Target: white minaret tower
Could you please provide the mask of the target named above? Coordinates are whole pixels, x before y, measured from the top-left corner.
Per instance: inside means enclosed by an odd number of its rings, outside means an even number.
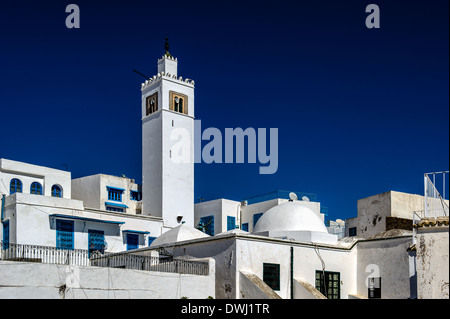
[[[166,52],[158,62],[158,73],[142,85],[142,134],[143,152],[142,169],[143,177],[142,194],[142,214],[162,217],[164,221],[164,227],[169,228],[176,227],[183,222],[194,228],[194,81],[178,77],[177,68],[178,61],[168,51],[168,44],[166,38]]]

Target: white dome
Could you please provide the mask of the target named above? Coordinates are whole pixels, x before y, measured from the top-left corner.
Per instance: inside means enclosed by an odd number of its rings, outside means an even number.
[[[281,204],[274,207],[265,212],[260,218],[253,229],[253,233],[256,233],[270,231],[310,231],[328,233],[323,221],[319,214],[297,202],[288,202]]]
[[[193,228],[183,224],[179,226],[167,231],[155,239],[150,246],[156,246],[169,243],[174,243],[176,242],[190,240],[198,238],[208,237],[210,236],[194,228]]]

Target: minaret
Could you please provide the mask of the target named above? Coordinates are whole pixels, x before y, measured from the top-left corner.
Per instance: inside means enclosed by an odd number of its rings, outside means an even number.
[[[175,227],[184,222],[188,225],[193,227],[194,219],[194,81],[179,77],[177,70],[178,60],[169,53],[169,45],[166,37],[165,54],[158,61],[157,66],[158,74],[143,83],[141,88],[142,98],[142,128],[143,158],[142,163],[143,183],[142,188],[143,214],[162,217],[164,221],[164,227],[170,228]]]

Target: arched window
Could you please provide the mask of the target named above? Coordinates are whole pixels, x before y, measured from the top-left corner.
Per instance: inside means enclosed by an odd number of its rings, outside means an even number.
[[[179,113],[188,114],[187,109],[188,105],[187,100],[188,97],[186,95],[170,91],[170,102],[169,109],[171,110]]]
[[[57,185],[53,185],[51,189],[51,196],[54,197],[60,197],[61,199],[62,195],[62,189],[61,187]]]
[[[158,110],[158,94],[157,92],[152,95],[147,97],[146,100],[146,115],[152,114]]]
[[[30,191],[31,194],[42,195],[42,186],[41,184],[37,182],[34,182],[31,184]]]
[[[12,179],[10,183],[10,194],[18,193],[22,193],[22,182],[18,179]]]

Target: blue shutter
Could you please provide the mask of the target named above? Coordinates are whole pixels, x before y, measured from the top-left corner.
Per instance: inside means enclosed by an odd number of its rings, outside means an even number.
[[[259,219],[263,214],[264,213],[257,213],[259,214],[254,214],[253,217],[253,226],[254,228],[256,224]]]
[[[74,223],[73,221],[65,220],[58,220],[60,219],[56,220],[56,249],[73,250],[74,248]]]
[[[89,252],[89,257],[94,251],[98,251],[103,254],[104,252],[105,244],[105,240],[104,231],[94,230],[88,230],[88,242],[89,248],[88,246]]]
[[[212,216],[201,217],[200,220],[200,221],[204,226],[204,232],[209,235],[214,236],[214,216],[210,215]]]
[[[128,233],[127,236],[127,250],[139,249],[138,248],[139,242],[139,238],[137,234],[132,234]]]
[[[236,218],[231,216],[227,216],[227,231],[232,230],[236,228]]]
[[[10,233],[10,225],[9,220],[3,222],[3,249],[9,249]]]
[[[247,231],[248,233],[248,228],[249,224],[248,223],[244,223],[243,225],[242,223],[242,229],[243,231]]]
[[[157,237],[148,237],[148,245],[149,247],[152,243],[156,238]]]

